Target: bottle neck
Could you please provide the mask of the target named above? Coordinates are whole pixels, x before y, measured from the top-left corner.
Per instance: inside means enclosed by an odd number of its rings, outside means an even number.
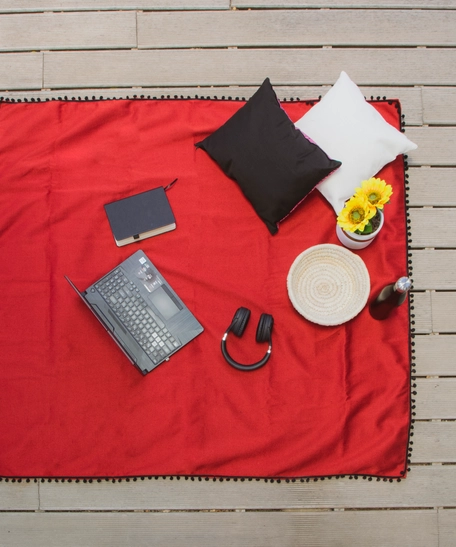
[[[399,293],[401,294],[405,293],[409,291],[411,287],[411,283],[409,278],[405,277],[401,277],[394,285],[394,291]]]

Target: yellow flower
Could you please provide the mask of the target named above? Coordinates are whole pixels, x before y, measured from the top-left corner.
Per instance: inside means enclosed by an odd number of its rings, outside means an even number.
[[[346,231],[354,232],[358,230],[362,232],[370,220],[375,215],[376,209],[372,210],[365,196],[361,196],[355,195],[347,201],[343,210],[339,214],[337,218],[337,223]]]
[[[355,196],[365,196],[369,204],[369,206],[375,213],[377,208],[382,210],[384,205],[388,202],[392,194],[392,187],[383,180],[379,178],[370,178],[370,179],[363,181],[360,188],[355,188]]]

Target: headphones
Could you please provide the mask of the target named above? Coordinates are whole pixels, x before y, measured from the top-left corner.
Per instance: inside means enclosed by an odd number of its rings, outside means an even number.
[[[255,370],[261,367],[267,362],[270,357],[272,349],[272,330],[274,321],[272,316],[268,314],[262,314],[259,321],[256,333],[256,340],[258,343],[265,342],[269,342],[269,347],[264,357],[259,361],[250,365],[241,364],[232,359],[227,350],[226,345],[226,340],[229,332],[232,331],[236,336],[240,337],[243,333],[250,317],[250,310],[244,307],[240,307],[236,312],[231,323],[227,329],[221,341],[221,350],[224,357],[231,366],[242,371],[250,371]]]

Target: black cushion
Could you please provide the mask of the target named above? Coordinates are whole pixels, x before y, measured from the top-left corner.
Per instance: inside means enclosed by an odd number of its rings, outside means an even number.
[[[314,143],[307,138],[296,128],[282,108],[268,78],[267,78],[253,96],[223,125],[213,133],[195,146],[206,151],[218,164],[229,177],[236,181],[259,216],[265,223],[271,234],[277,234],[279,224],[305,197],[318,183],[342,164],[338,161],[332,160]]]

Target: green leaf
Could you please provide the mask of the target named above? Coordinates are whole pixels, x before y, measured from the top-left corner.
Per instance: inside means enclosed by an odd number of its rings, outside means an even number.
[[[356,233],[362,235],[367,235],[372,233],[373,232],[373,228],[371,223],[369,222],[366,226],[363,231],[357,230]]]

